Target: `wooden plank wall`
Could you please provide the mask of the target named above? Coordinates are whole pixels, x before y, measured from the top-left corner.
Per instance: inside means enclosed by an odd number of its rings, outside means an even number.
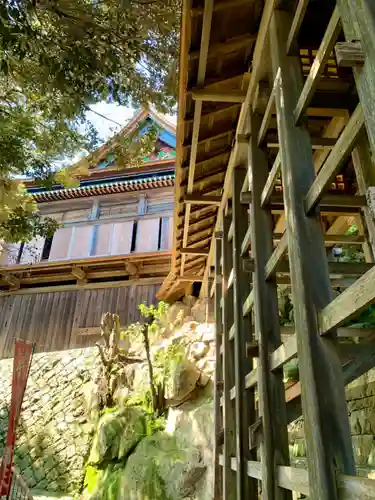
[[[13,357],[14,339],[19,338],[36,342],[36,352],[54,351],[77,347],[94,345],[99,338],[99,335],[80,335],[77,330],[85,328],[99,327],[102,314],[106,312],[118,313],[123,326],[141,320],[137,305],[144,302],[150,304],[156,302],[155,295],[160,285],[155,285],[135,285],[116,288],[99,289],[76,291],[56,292],[0,297],[0,358]]]

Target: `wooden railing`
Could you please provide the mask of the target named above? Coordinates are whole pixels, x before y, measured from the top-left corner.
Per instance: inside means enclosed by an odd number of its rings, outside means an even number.
[[[18,471],[13,467],[13,475],[12,480],[11,491],[9,496],[9,500],[35,500],[31,493],[27,485]],[[5,497],[1,496],[0,500],[5,500]]]
[[[328,263],[324,242],[325,237],[315,209],[327,203],[328,211],[337,215],[342,210],[359,210],[367,223],[372,217],[362,197],[368,187],[368,169],[374,168],[369,152],[375,153],[375,124],[373,110],[375,95],[375,17],[369,0],[349,2],[338,0],[309,73],[303,84],[299,57],[294,49],[309,1],[299,0],[296,12],[281,11],[276,0],[266,0],[253,57],[251,77],[228,167],[208,264],[216,263],[212,291],[215,296],[217,343],[215,406],[215,499],[258,500],[260,490],[262,499],[292,499],[292,492],[306,495],[315,500],[354,500],[375,498],[375,480],[357,477],[345,397],[345,385],[375,366],[375,345],[371,340],[374,330],[364,332],[370,341],[364,345],[346,342],[344,351],[341,337],[358,337],[358,329],[339,329],[375,301],[375,271],[373,256],[364,264]],[[367,59],[361,71],[353,70],[360,101],[347,121],[346,126],[331,148],[322,167],[314,168],[311,139],[306,116],[320,77],[343,28],[350,54],[352,40],[362,40]],[[288,446],[288,422],[303,416],[307,451],[307,470],[291,467]],[[354,196],[343,194],[325,202],[324,197],[334,177],[351,154],[360,192]],[[291,285],[294,309],[294,329],[281,335],[279,320],[277,287],[279,283]],[[252,107],[255,91],[262,78],[267,54],[274,74],[269,101],[263,114]],[[282,175],[281,213],[286,225],[286,231],[275,239],[272,194],[278,172]],[[276,117],[279,153],[273,165],[268,166],[267,145],[263,143],[272,112]],[[298,357],[300,381],[290,390],[284,386],[282,368],[290,359]],[[361,276],[352,284],[343,283],[344,292],[332,299],[331,283],[338,276]],[[367,241],[374,254],[375,234],[372,221],[365,232]],[[206,0],[206,8],[212,10],[212,2]]]

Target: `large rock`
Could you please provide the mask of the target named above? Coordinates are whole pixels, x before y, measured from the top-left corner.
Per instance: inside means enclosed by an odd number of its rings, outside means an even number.
[[[125,458],[129,453],[144,436],[146,433],[146,424],[144,414],[137,408],[129,407],[121,410],[105,414],[100,420],[94,438],[89,458],[89,463],[98,465],[108,460]]]
[[[177,500],[189,497],[194,490],[195,485],[205,471],[205,467],[201,460],[201,455],[198,449],[193,447],[187,450],[182,447],[175,437],[161,432],[143,439],[134,452],[129,458],[123,475],[120,480],[121,490],[129,493],[120,500]]]
[[[202,397],[197,400],[185,403],[177,408],[170,408],[166,428],[166,432],[174,436],[182,449],[184,449],[187,455],[191,454],[194,456],[195,450],[198,449],[200,454],[200,467],[204,467],[204,471],[199,479],[193,485],[192,492],[189,497],[194,500],[209,500],[213,499],[213,450],[214,428],[214,410],[212,397]]]
[[[180,500],[193,497],[196,483],[200,480],[206,468],[201,460],[201,455],[198,449],[190,446],[189,450],[185,450],[174,437],[163,432],[159,432],[153,435],[145,437],[129,457],[126,464],[110,464],[103,473],[90,473],[93,478],[91,484],[86,484],[87,488],[85,498],[92,500]],[[91,490],[95,483],[94,491]]]
[[[184,359],[171,368],[170,380],[167,381],[165,397],[166,397],[166,404],[171,407],[180,405],[188,399],[196,389],[201,373],[197,366],[189,360]]]

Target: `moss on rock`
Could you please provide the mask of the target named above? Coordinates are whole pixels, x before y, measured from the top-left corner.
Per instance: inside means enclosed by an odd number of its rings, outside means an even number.
[[[119,410],[104,414],[100,419],[97,430],[95,434],[88,462],[93,465],[99,465],[108,460],[113,460],[126,458],[129,453],[146,434],[146,422],[143,412],[138,408],[129,407]]]

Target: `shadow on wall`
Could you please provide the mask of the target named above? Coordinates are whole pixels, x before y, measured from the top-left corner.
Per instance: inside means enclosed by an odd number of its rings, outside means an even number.
[[[15,464],[29,488],[54,493],[76,493],[82,489],[84,477],[84,464],[90,449],[93,429],[86,416],[83,390],[95,365],[96,349],[78,349],[64,352],[38,354],[34,356],[17,431],[15,454]],[[10,399],[11,369],[11,360],[1,360],[0,365],[0,452],[1,455],[7,431]]]

